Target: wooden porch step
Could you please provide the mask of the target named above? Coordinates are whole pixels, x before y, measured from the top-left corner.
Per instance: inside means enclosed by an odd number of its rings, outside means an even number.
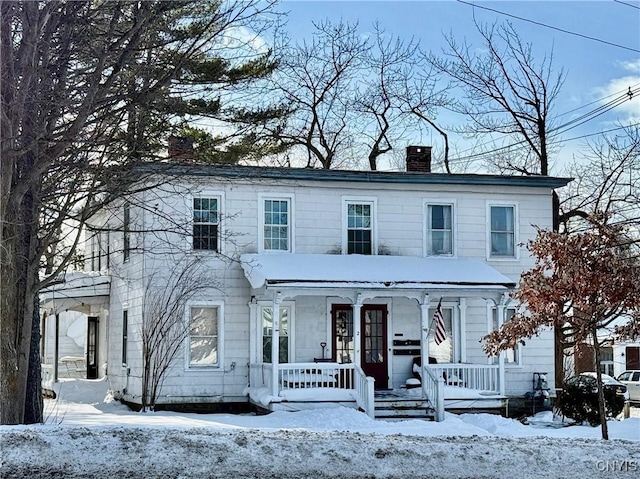
[[[382,395],[376,394],[375,403],[375,419],[425,419],[434,420],[435,412],[431,407],[428,401],[421,398],[409,397],[402,397],[402,395],[390,395],[386,394]]]

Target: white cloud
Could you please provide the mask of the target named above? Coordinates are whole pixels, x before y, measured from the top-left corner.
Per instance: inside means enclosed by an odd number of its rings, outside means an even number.
[[[640,58],[637,59],[629,61],[623,61],[619,62],[619,65],[625,70],[630,71],[628,72],[639,73],[640,75]]]

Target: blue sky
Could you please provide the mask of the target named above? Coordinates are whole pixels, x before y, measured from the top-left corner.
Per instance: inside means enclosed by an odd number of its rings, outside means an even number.
[[[597,100],[630,87],[640,89],[640,0],[613,1],[521,1],[467,2],[575,33],[570,34],[453,0],[441,1],[393,1],[387,0],[335,1],[285,0],[280,7],[288,13],[287,31],[294,40],[309,36],[313,28],[312,22],[327,18],[333,20],[358,21],[363,36],[370,32],[376,19],[388,33],[408,39],[412,37],[419,39],[423,48],[437,52],[444,46],[443,34],[452,32],[457,38],[479,46],[473,19],[483,22],[510,21],[518,31],[522,39],[533,44],[538,58],[553,51],[555,69],[565,69],[566,79],[555,110],[563,122],[598,107]],[[563,136],[567,139],[614,128],[619,121],[630,123],[640,122],[640,92],[634,98],[613,110],[569,131]],[[566,159],[574,155],[585,140],[566,141],[559,155]],[[594,37],[596,41],[579,35]]]

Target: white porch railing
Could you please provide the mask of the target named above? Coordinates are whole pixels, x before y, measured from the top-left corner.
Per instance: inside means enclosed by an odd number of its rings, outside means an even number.
[[[371,377],[367,377],[363,370],[358,366],[354,366],[354,373],[356,396],[356,401],[359,407],[371,418],[375,418],[375,408],[374,385],[375,380]]]
[[[353,364],[342,364],[334,362],[330,362],[318,363],[311,362],[307,363],[284,363],[278,365],[280,385],[282,389],[323,388],[353,389]]]
[[[458,386],[481,391],[485,391],[500,394],[499,365],[467,364],[429,364],[428,369],[433,373],[435,377],[443,378],[446,385]]]
[[[322,388],[354,389],[353,364],[328,363],[284,363],[278,364],[278,391],[285,389]],[[252,363],[250,367],[250,386],[256,388],[265,387],[272,391],[272,371],[273,365],[269,363]]]
[[[423,390],[429,400],[430,401],[435,413],[435,420],[439,422],[444,420],[444,386],[445,382],[441,375],[437,375],[431,368],[426,368],[426,376],[423,379]]]
[[[373,418],[375,413],[374,388],[374,379],[366,376],[363,370],[352,363],[345,364],[335,363],[286,363],[278,365],[279,377],[278,392],[287,389],[320,388],[332,388],[354,390],[356,403],[366,414]],[[266,388],[272,392],[272,371],[273,365],[269,363],[255,363],[250,365],[250,387],[255,388]]]

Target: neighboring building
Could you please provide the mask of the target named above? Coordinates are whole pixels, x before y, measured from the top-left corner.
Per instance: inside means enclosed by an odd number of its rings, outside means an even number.
[[[442,407],[478,407],[504,405],[504,399],[531,391],[533,372],[547,372],[554,377],[553,333],[549,330],[495,359],[483,354],[481,338],[509,318],[515,310],[507,295],[534,261],[522,244],[536,237],[536,227],[552,228],[552,191],[570,181],[563,178],[430,173],[430,147],[408,147],[408,172],[347,171],[229,166],[155,165],[146,169],[150,181],[168,180],[95,217],[90,225],[86,283],[110,281],[107,302],[76,297],[60,303],[64,284],[46,295],[43,306],[57,310],[82,304],[87,316],[97,318],[95,358],[101,375],[107,374],[115,396],[131,404],[140,404],[142,359],[140,332],[147,279],[161,277],[178,261],[197,256],[205,261],[216,282],[210,290],[191,299],[184,319],[198,322],[161,387],[160,403],[210,406],[223,403],[251,403],[269,410],[299,408],[328,401],[361,407],[371,415],[384,415],[378,403],[396,393],[412,392],[414,407],[434,409],[441,418]],[[411,391],[404,389],[416,356],[422,356],[422,387]],[[445,341],[435,344],[431,322],[439,303],[446,330]]]

